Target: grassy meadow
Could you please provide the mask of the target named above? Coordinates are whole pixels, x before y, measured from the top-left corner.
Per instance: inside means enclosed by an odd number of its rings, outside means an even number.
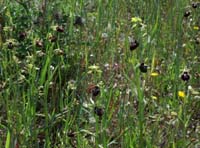
[[[196,0],[66,0],[0,0],[0,148],[125,148],[200,148],[200,14],[200,1]]]

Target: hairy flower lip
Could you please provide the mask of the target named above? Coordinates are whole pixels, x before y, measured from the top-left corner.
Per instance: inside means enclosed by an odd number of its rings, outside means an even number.
[[[21,41],[25,39],[27,35],[26,32],[20,32],[19,34],[19,38]]]
[[[188,80],[189,82],[190,76],[187,71],[184,71],[182,75],[181,74],[181,78],[182,80],[187,82]]]
[[[142,73],[146,73],[148,68],[148,66],[143,63],[141,63],[139,67],[139,68]]]
[[[100,87],[98,85],[92,84],[90,85],[89,85],[87,89],[87,93],[92,94],[93,98],[94,97],[98,96],[101,92]]]
[[[79,26],[83,26],[85,22],[85,18],[84,20],[81,16],[76,16],[75,18],[74,25]]]
[[[60,33],[64,32],[64,28],[60,26],[57,26],[56,29],[57,32],[62,32]]]
[[[102,108],[95,106],[94,108],[94,112],[97,116],[102,117],[104,113],[104,112],[103,108]]]
[[[186,11],[184,14],[184,17],[186,17],[190,16],[191,12],[190,11]]]
[[[139,45],[139,42],[136,40],[134,40],[130,42],[130,50],[132,51],[136,49]]]
[[[193,8],[197,8],[198,4],[197,2],[193,2],[192,5]]]

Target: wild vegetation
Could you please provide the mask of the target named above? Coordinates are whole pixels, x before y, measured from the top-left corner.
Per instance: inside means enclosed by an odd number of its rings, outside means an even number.
[[[155,148],[182,148],[186,147],[195,148],[200,148],[200,35],[200,2],[188,0],[79,0],[33,0],[2,0],[0,4],[0,147],[11,148],[40,148],[44,147],[57,148]]]

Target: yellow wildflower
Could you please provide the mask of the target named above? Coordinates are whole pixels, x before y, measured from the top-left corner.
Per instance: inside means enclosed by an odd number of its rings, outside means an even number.
[[[92,72],[102,73],[102,72],[99,66],[95,65],[92,65],[87,68],[89,69],[88,74],[94,73]]]
[[[199,30],[199,27],[198,26],[194,26],[193,29],[195,30]]]
[[[178,91],[178,96],[181,98],[185,98],[186,95],[185,94],[183,91]]]
[[[151,76],[155,77],[159,75],[157,72],[153,72],[152,71]]]
[[[92,65],[88,67],[89,69],[94,70],[98,70],[99,68],[100,67],[96,65]]]
[[[177,116],[178,114],[176,112],[172,111],[171,114],[171,116]]]
[[[142,22],[142,19],[138,17],[132,17],[131,20],[132,23],[135,23],[140,22],[138,23]]]
[[[154,100],[155,100],[159,99],[155,96],[152,96],[150,97]]]

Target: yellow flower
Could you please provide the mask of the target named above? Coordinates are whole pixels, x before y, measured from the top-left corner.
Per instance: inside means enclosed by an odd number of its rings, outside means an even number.
[[[88,67],[89,69],[94,70],[98,70],[99,68],[100,67],[96,65],[92,65]]]
[[[152,71],[151,76],[155,77],[159,75],[157,72],[153,72]]]
[[[132,23],[135,23],[140,22],[138,23],[142,22],[142,19],[138,17],[132,17],[131,20]]]
[[[195,30],[199,30],[199,27],[198,26],[194,26],[193,29]]]
[[[92,72],[102,73],[102,72],[99,66],[95,65],[92,65],[87,68],[89,69],[88,74],[94,73]]]
[[[172,111],[171,114],[173,116],[177,116],[178,114],[176,112]]]
[[[182,98],[185,98],[186,95],[185,94],[183,91],[178,91],[178,96]]]
[[[159,99],[155,96],[152,96],[150,97],[154,100],[155,100]]]

